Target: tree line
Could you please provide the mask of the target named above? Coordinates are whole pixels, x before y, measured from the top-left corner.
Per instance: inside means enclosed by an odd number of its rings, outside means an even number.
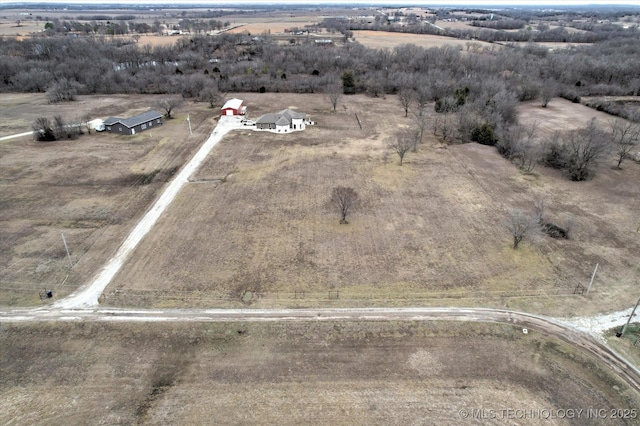
[[[137,43],[135,38],[115,38],[97,35],[68,37],[54,34],[30,37],[22,40],[6,37],[0,39],[0,92],[45,92],[62,79],[75,82],[79,94],[108,93],[178,93],[192,96],[204,85],[215,84],[221,92],[254,91],[310,93],[322,91],[348,71],[354,75],[354,93],[366,93],[376,96],[395,93],[408,86],[420,91],[427,91],[431,100],[451,95],[460,87],[469,87],[471,100],[487,90],[482,86],[499,86],[519,100],[534,99],[549,82],[553,82],[559,95],[577,101],[583,96],[640,95],[640,77],[637,66],[640,61],[640,44],[635,36],[609,39],[592,45],[550,53],[547,49],[531,43],[523,46],[489,49],[471,41],[463,48],[451,46],[426,49],[410,44],[387,50],[368,49],[357,43],[319,45],[309,38],[292,45],[282,45],[265,34],[256,37],[244,34],[196,35],[189,38],[180,38],[173,46],[152,46]]]
[[[350,37],[354,31],[362,30],[385,31],[419,34],[429,34],[445,36],[461,39],[491,42],[553,42],[594,43],[621,37],[633,37],[637,39],[639,35],[637,24],[622,25],[610,22],[608,18],[617,19],[625,16],[622,11],[616,14],[597,12],[569,13],[559,17],[552,14],[553,20],[549,20],[547,15],[541,11],[530,14],[520,10],[514,11],[498,11],[477,10],[483,15],[465,18],[470,22],[470,28],[445,28],[434,24],[439,19],[459,19],[445,9],[439,9],[435,16],[419,19],[414,14],[406,15],[397,12],[392,17],[383,13],[376,14],[372,20],[328,17],[319,25],[330,31],[338,31]],[[549,24],[559,18],[563,20],[563,25],[553,27]],[[637,16],[637,11],[627,10],[626,15]],[[566,28],[574,28],[581,31],[570,31]],[[399,14],[403,20],[397,19]]]
[[[640,95],[640,44],[632,31],[623,38],[613,38],[588,46],[555,52],[534,44],[490,49],[470,41],[465,49],[460,47],[424,48],[409,44],[390,49],[369,49],[357,43],[317,44],[312,37],[300,38],[293,44],[281,45],[267,34],[256,35],[224,33],[216,36],[197,35],[179,38],[173,46],[154,46],[141,44],[134,38],[119,38],[92,35],[68,37],[56,34],[44,34],[19,40],[8,37],[0,38],[0,92],[45,92],[50,102],[70,101],[78,94],[138,93],[145,94],[176,94],[210,103],[220,93],[253,91],[258,92],[330,93],[345,94],[363,93],[372,96],[399,95],[405,116],[420,117],[428,103],[433,102],[439,115],[433,126],[434,134],[445,140],[475,141],[496,145],[507,130],[517,124],[517,106],[520,101],[540,99],[543,106],[556,95],[578,102],[583,96]],[[638,119],[627,111],[627,118]]]
[[[44,24],[45,35],[71,35],[75,34],[96,35],[126,35],[155,34],[162,34],[163,30],[180,30],[185,32],[201,34],[215,30],[220,30],[229,26],[229,21],[191,19],[187,18],[180,19],[176,24],[164,24],[157,19],[151,24],[144,22],[136,22],[134,17],[116,16],[116,19],[110,19],[107,17],[97,20],[93,19],[88,21],[76,20],[53,19]]]

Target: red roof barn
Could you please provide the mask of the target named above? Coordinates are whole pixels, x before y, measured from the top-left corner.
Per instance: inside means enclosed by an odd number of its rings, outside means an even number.
[[[243,101],[239,99],[234,98],[227,101],[221,109],[221,114],[229,116],[234,115],[246,115],[246,106],[243,105]]]

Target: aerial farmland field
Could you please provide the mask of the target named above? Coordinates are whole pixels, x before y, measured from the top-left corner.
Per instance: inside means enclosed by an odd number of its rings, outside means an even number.
[[[92,132],[74,140],[65,140],[48,143],[37,142],[30,136],[0,141],[0,175],[2,216],[0,266],[0,299],[3,304],[40,304],[38,294],[48,287],[61,297],[88,281],[120,244],[135,222],[148,207],[160,190],[212,130],[214,113],[203,103],[190,105],[156,130],[151,130],[132,137]],[[29,131],[36,117],[52,118],[59,114],[68,122],[77,122],[84,113],[96,118],[133,115],[157,107],[161,96],[108,96],[80,97],[77,101],[63,105],[48,104],[44,95],[20,94],[4,94],[0,102],[3,113],[0,119],[0,137]],[[69,268],[61,234],[63,233],[70,249],[73,268]],[[188,137],[187,109],[190,115],[194,136]]]
[[[640,155],[636,144],[619,168],[613,143],[584,182],[570,181],[565,150],[572,133],[594,120],[603,131],[591,133],[607,142],[616,113],[627,126],[638,103],[636,12],[594,8],[593,12],[505,9],[493,24],[494,10],[461,8],[276,6],[179,8],[174,5],[9,8],[0,3],[0,345],[0,425],[308,424],[533,425],[638,424],[640,397],[640,329],[630,310],[638,294],[640,239]],[[62,132],[89,120],[132,116],[152,110],[165,113],[167,102],[174,105],[162,124],[130,136],[84,130],[79,136]],[[305,114],[310,122],[304,131],[258,132],[252,125],[261,115],[288,109]],[[533,127],[534,168],[524,171],[515,165],[523,151],[506,153],[505,143],[516,144],[518,125]],[[348,187],[359,196],[344,224],[331,196],[335,187]],[[523,211],[530,229],[516,250],[508,219],[516,208]],[[31,131],[43,120],[63,121],[53,142],[35,141]],[[231,98],[243,99],[246,117],[220,117],[220,104]],[[394,150],[422,124],[422,141],[400,158]],[[547,236],[548,225],[567,233],[567,239]],[[472,32],[471,18],[493,28]],[[564,162],[547,168],[549,152]]]
[[[617,413],[630,413],[637,405],[637,395],[608,368],[556,338],[534,332],[524,335],[518,327],[502,324],[439,322],[373,322],[235,323],[192,324],[162,323],[151,324],[77,323],[41,324],[37,327],[20,324],[7,325],[0,358],[0,422],[39,425],[102,423],[107,424],[298,424],[303,423],[352,424],[355,419],[371,424],[502,424],[506,421],[523,421],[535,425],[567,425],[566,410],[582,410],[581,423]],[[630,414],[616,420],[616,424],[636,424]],[[586,410],[602,410],[587,416]]]
[[[637,179],[640,168],[632,162],[622,170],[611,170],[612,163],[600,165],[598,178],[586,183],[572,183],[556,171],[539,167],[534,174],[524,174],[489,147],[475,144],[446,146],[430,135],[402,167],[383,141],[397,129],[408,124],[395,97],[373,99],[361,96],[345,97],[334,114],[323,95],[245,95],[250,117],[289,107],[308,113],[317,124],[303,132],[281,135],[241,130],[232,132],[220,143],[157,224],[158,230],[145,239],[105,293],[106,302],[126,305],[255,307],[417,305],[453,304],[502,306],[568,315],[598,310],[604,300],[611,308],[632,283],[636,266],[624,261],[638,246],[635,215],[637,188],[623,183]],[[545,199],[551,219],[559,221],[569,214],[578,222],[573,240],[554,240],[545,236],[529,243],[522,250],[514,251],[503,223],[509,207],[532,209],[536,199]],[[606,115],[567,101],[554,100],[546,110],[533,104],[522,104],[522,121],[539,120],[541,136],[548,132],[544,120],[558,126],[581,126],[573,117],[607,119]],[[352,186],[359,194],[363,205],[353,213],[348,225],[341,225],[329,202],[331,189],[338,185]],[[586,283],[595,263],[601,264],[598,287],[587,301],[573,294],[578,283]],[[364,126],[360,130],[355,114]],[[602,201],[593,205],[592,197]]]

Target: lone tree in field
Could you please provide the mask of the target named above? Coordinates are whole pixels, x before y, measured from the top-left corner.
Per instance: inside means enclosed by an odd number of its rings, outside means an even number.
[[[172,118],[171,114],[172,114],[173,109],[174,109],[178,106],[179,102],[177,99],[172,99],[168,98],[160,101],[160,106],[165,112],[164,116],[168,119]]]
[[[531,236],[539,227],[537,218],[519,209],[510,210],[505,224],[508,230],[511,234],[513,238],[513,248],[517,249],[522,241],[526,238]]]
[[[335,113],[337,105],[343,94],[342,86],[338,83],[331,83],[327,88],[325,92],[327,98],[331,104]]]
[[[355,209],[358,203],[358,194],[353,188],[349,187],[338,186],[338,187],[333,188],[331,198],[331,203],[337,207],[341,215],[340,224],[348,224],[346,218],[348,214],[351,210]]]
[[[638,143],[640,139],[640,125],[618,118],[611,122],[611,137],[615,145],[616,150],[617,162],[616,168],[620,169],[623,160],[629,157],[631,152]]]
[[[399,132],[397,136],[388,138],[386,141],[388,146],[399,156],[400,160],[400,166],[404,165],[403,164],[403,160],[406,154],[414,147],[414,143],[416,136],[416,132],[407,129]]]
[[[541,105],[544,108],[546,108],[551,100],[558,95],[559,89],[558,84],[554,81],[546,80],[541,84],[539,93]]]

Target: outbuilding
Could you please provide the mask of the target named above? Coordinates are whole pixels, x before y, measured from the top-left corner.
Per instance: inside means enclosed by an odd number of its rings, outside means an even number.
[[[154,126],[158,126],[163,124],[162,119],[163,115],[156,111],[150,111],[125,119],[117,117],[110,117],[104,120],[104,130],[113,133],[117,133],[127,135],[135,135],[135,134],[148,129]]]
[[[235,98],[229,100],[225,103],[221,109],[221,114],[228,116],[241,115],[245,115],[247,107],[243,105],[243,100]]]

